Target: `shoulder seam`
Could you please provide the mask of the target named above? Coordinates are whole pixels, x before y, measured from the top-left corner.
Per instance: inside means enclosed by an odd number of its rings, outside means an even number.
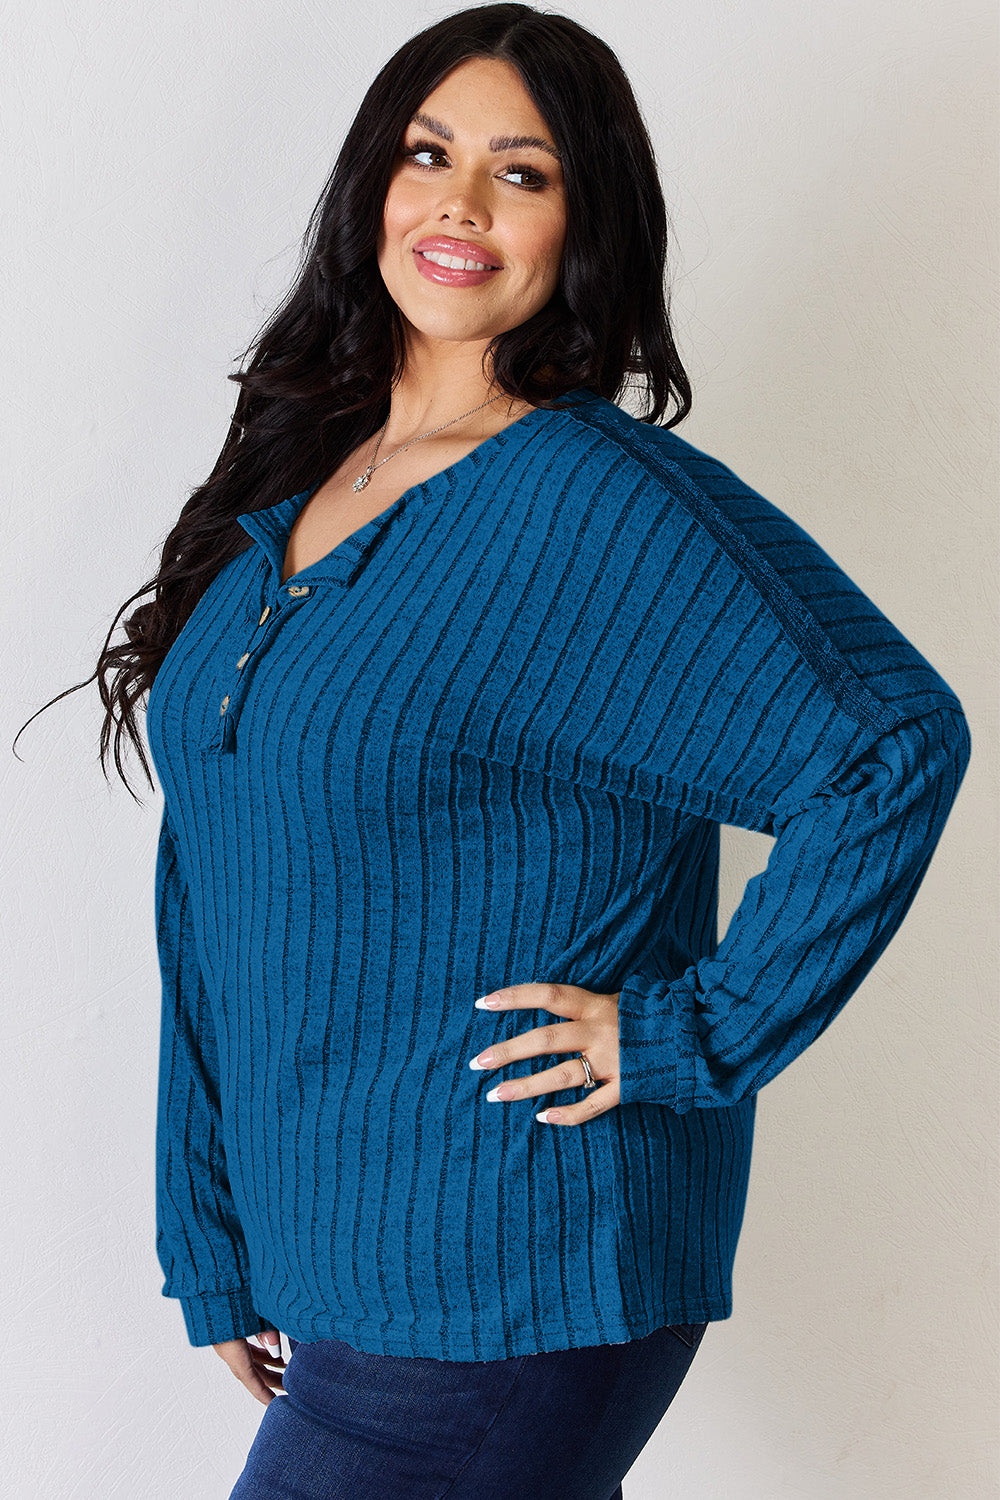
[[[911,706],[896,712],[868,687],[822,629],[821,625],[767,560],[729,522],[706,491],[699,487],[678,464],[641,446],[632,437],[616,429],[588,404],[587,408],[568,407],[565,414],[603,434],[683,504],[741,570],[775,619],[840,707],[860,723],[883,731],[918,715]],[[943,700],[940,696],[923,711],[933,711],[936,707],[957,705],[953,696]],[[741,486],[745,482],[722,462],[714,459]]]

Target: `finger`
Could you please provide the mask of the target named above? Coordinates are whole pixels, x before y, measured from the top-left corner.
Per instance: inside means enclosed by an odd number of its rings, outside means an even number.
[[[582,1087],[586,1081],[586,1075],[580,1057],[576,1056],[567,1059],[555,1066],[536,1073],[505,1079],[499,1082],[486,1095],[490,1102],[508,1102]]]
[[[615,1079],[596,1089],[588,1091],[586,1098],[571,1105],[558,1104],[536,1114],[536,1119],[543,1124],[549,1124],[557,1128],[584,1124],[599,1114],[606,1112],[620,1103],[620,1089],[619,1080]]]
[[[272,1389],[283,1390],[283,1372],[257,1365],[248,1374],[244,1382],[249,1388],[253,1382],[253,1388],[258,1389],[262,1386]]]
[[[280,1353],[252,1344],[247,1345],[254,1363],[261,1366],[272,1364],[284,1365],[286,1362]]]
[[[253,1358],[252,1346],[247,1343],[246,1348],[249,1358],[245,1361],[238,1361],[232,1368],[237,1376],[254,1397],[266,1405],[273,1399],[277,1389],[283,1389],[281,1372],[269,1369],[264,1363]]]
[[[270,1401],[276,1398],[276,1392],[272,1391],[263,1380],[252,1376],[248,1376],[242,1381],[252,1395],[264,1405],[268,1405]]]
[[[584,1023],[569,1021],[549,1023],[520,1033],[513,1037],[491,1043],[469,1062],[469,1066],[482,1070],[500,1067],[536,1056],[566,1052],[580,1052],[592,1039],[592,1032]]]
[[[545,1009],[556,1015],[575,1016],[579,997],[586,993],[578,987],[548,982],[533,982],[499,988],[477,999],[474,1003],[476,1008],[494,1010],[517,1008]]]

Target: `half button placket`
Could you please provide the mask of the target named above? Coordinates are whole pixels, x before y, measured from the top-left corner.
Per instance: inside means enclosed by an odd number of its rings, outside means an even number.
[[[316,584],[297,584],[290,582],[280,586],[271,602],[264,601],[255,628],[243,651],[234,663],[232,682],[219,703],[217,716],[204,748],[209,753],[218,754],[235,751],[236,729],[241,707],[249,688],[254,664],[273,640],[282,620],[316,594]]]
[[[383,512],[365,523],[320,559],[299,572],[283,584],[279,583],[292,524],[314,489],[303,491],[272,506],[238,515],[236,521],[256,543],[263,558],[264,589],[259,620],[242,653],[234,660],[232,680],[219,702],[217,716],[207,731],[205,751],[210,754],[234,750],[239,712],[248,690],[253,667],[291,611],[307,606],[326,589],[349,589],[371,563],[380,543],[408,506],[430,493],[429,481],[408,490]]]

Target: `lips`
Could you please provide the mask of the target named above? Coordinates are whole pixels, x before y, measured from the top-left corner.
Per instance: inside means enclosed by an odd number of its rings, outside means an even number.
[[[480,245],[467,241],[441,236],[422,239],[414,247],[414,252],[431,251],[475,261],[481,264],[498,269],[503,267],[500,258]]]

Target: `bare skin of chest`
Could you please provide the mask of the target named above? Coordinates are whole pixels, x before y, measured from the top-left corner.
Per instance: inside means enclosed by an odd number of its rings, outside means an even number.
[[[371,440],[350,454],[332,475],[318,487],[298,513],[289,535],[280,582],[285,583],[289,578],[320,560],[358,529],[390,507],[404,492],[465,457],[472,449],[507,425],[506,421],[473,436],[444,440],[423,440],[374,471],[365,490],[354,492],[353,483],[366,468],[375,445]],[[512,420],[516,420],[532,408],[522,407]]]

